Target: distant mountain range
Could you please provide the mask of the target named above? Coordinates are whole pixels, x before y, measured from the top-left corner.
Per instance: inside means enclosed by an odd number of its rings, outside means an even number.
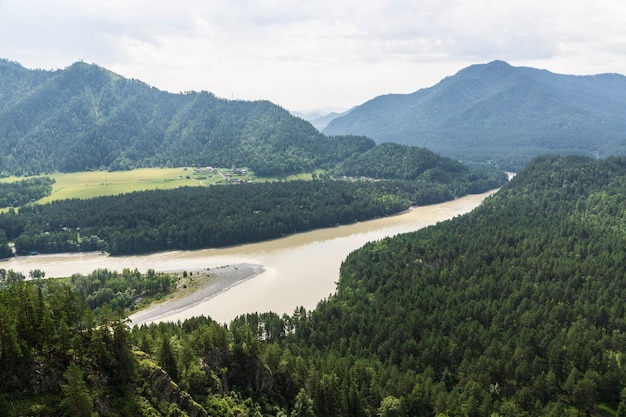
[[[378,143],[391,142],[425,147],[438,153],[471,163],[490,163],[504,169],[518,169],[534,156],[542,154],[583,154],[595,157],[626,153],[626,77],[616,74],[605,74],[590,76],[578,76],[554,74],[548,71],[524,67],[514,67],[501,60],[485,64],[470,66],[430,87],[408,94],[392,94],[377,97],[355,108],[346,115],[333,119],[323,131],[327,135],[355,134],[370,137]]]
[[[348,114],[352,109],[347,110],[339,113],[335,112],[315,112],[311,113],[291,112],[294,116],[304,119],[308,121],[319,131],[323,131],[330,122],[336,118],[341,117]]]
[[[286,110],[267,101],[245,101],[221,99],[208,92],[173,94],[161,91],[136,80],[126,79],[99,66],[77,62],[62,70],[51,71],[29,70],[14,62],[0,59],[0,175],[103,169],[115,170],[149,166],[247,166],[259,175],[278,176],[330,167],[350,156],[366,151],[374,146],[373,140],[362,137],[327,137],[314,128],[309,122],[293,116]]]

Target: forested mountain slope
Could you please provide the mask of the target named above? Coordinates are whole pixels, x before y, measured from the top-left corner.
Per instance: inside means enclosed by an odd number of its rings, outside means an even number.
[[[334,172],[342,175],[404,180],[415,180],[426,173],[428,178],[435,178],[440,174],[444,176],[462,172],[469,172],[469,168],[459,162],[449,158],[438,155],[426,149],[391,143],[383,143],[362,153],[353,155],[338,165]]]
[[[83,298],[69,286],[54,280],[27,282],[20,274],[0,269],[0,404],[0,415],[5,416],[73,416],[77,417],[104,416],[207,416],[205,410],[173,382],[168,374],[150,358],[132,348],[130,334],[122,316],[105,306],[97,318],[88,308]]]
[[[78,62],[60,71],[28,70],[16,63],[0,59],[0,174],[29,174],[58,171],[80,171],[94,169],[124,169],[147,166],[246,166],[260,175],[272,176],[312,170],[332,164],[356,152],[361,152],[375,145],[369,139],[353,137],[329,138],[319,133],[310,123],[290,115],[286,110],[266,101],[252,102],[220,99],[208,92],[166,93],[136,80],[126,79],[103,68]]]
[[[357,392],[358,407],[367,407],[371,392],[367,382],[343,379],[341,375],[357,373],[364,360],[375,362],[387,376],[375,375],[376,386],[385,385],[383,393],[401,397],[409,415],[437,415],[440,411],[455,415],[564,415],[566,405],[593,414],[598,403],[624,409],[622,390],[626,385],[626,360],[623,355],[626,344],[626,194],[626,158],[616,157],[601,161],[578,157],[544,157],[534,160],[508,184],[472,213],[421,231],[374,242],[349,255],[342,267],[337,294],[319,305],[308,324],[297,329],[298,343],[314,346],[314,356],[341,362],[344,367],[327,368],[325,373],[339,377],[338,384],[353,384],[342,393]]]
[[[391,94],[377,97],[355,108],[346,115],[332,120],[324,130],[328,135],[349,134],[365,135],[379,142],[393,142],[425,147],[434,151],[463,161],[495,164],[501,168],[516,171],[534,156],[550,153],[557,154],[577,154],[606,156],[626,153],[626,119],[622,116],[626,103],[626,77],[615,74],[604,74],[592,76],[576,76],[556,74],[532,68],[514,67],[502,61],[495,61],[490,63],[470,66],[430,87],[408,94]]]

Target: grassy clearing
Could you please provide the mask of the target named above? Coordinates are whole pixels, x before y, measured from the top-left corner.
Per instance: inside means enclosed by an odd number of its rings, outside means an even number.
[[[145,168],[126,171],[91,171],[72,173],[56,173],[48,175],[56,181],[50,195],[36,202],[39,203],[46,203],[51,201],[74,198],[85,199],[103,196],[115,195],[137,191],[142,191],[160,189],[171,189],[186,186],[201,186],[241,182],[254,182],[283,180],[312,179],[311,173],[295,175],[285,178],[259,178],[247,169],[228,169],[222,168],[202,171],[182,167],[180,168]],[[0,179],[1,182],[19,181],[24,177],[9,177]],[[1,208],[0,212],[8,210],[8,208]]]
[[[93,171],[73,173],[56,173],[49,176],[56,180],[51,195],[40,200],[36,203],[44,203],[55,200],[74,198],[84,199],[102,196],[115,195],[137,191],[142,191],[158,189],[172,189],[184,186],[204,186],[216,184],[225,184],[229,182],[256,182],[278,180],[273,178],[259,178],[247,169],[230,169],[222,168],[211,170],[197,171],[191,168],[144,168],[127,171]],[[309,173],[282,178],[282,180],[311,179],[313,175]]]
[[[94,171],[75,173],[57,173],[50,175],[56,182],[53,186],[52,194],[37,202],[42,203],[57,200],[71,198],[90,198],[99,196],[114,195],[135,191],[140,191],[158,189],[169,189],[189,185],[198,185],[197,181],[186,178],[187,172],[182,168],[162,169],[146,168],[129,171],[118,171],[114,172],[100,171]]]

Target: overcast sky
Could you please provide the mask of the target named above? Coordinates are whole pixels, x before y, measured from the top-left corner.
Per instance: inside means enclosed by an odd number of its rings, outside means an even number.
[[[0,0],[0,57],[18,62],[28,68],[59,69],[79,60],[100,65],[125,77],[138,79],[158,88],[172,92],[207,90],[220,97],[250,100],[267,99],[290,110],[307,111],[326,108],[345,109],[385,93],[408,93],[427,87],[469,65],[500,59],[517,66],[530,66],[566,74],[626,73],[626,3],[618,0],[284,0]]]

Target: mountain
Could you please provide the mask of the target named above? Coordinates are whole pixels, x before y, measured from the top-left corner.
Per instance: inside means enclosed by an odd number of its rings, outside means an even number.
[[[425,147],[437,152],[466,162],[495,164],[504,169],[517,170],[533,157],[542,154],[583,154],[595,157],[626,153],[626,120],[623,116],[623,110],[626,106],[626,77],[616,74],[605,74],[590,76],[578,76],[555,74],[548,71],[524,67],[514,67],[503,61],[495,61],[490,63],[470,66],[430,87],[408,94],[392,94],[377,97],[355,108],[347,115],[332,120],[323,132],[329,135],[355,134],[371,137],[378,143],[393,142]]]
[[[337,118],[348,114],[352,109],[350,109],[343,112],[337,113],[338,112],[320,113],[319,112],[313,113],[306,113],[292,112],[293,115],[301,118],[308,121],[317,129],[321,132],[331,121]]]
[[[78,171],[94,169],[125,169],[144,166],[246,166],[261,175],[282,175],[310,170],[334,163],[356,152],[361,152],[375,145],[370,139],[353,137],[329,138],[323,135],[310,124],[268,101],[251,102],[221,99],[208,92],[166,93],[136,80],[126,79],[101,67],[78,62],[62,70],[51,71],[29,70],[14,62],[0,59],[0,174],[30,174],[55,171]]]

